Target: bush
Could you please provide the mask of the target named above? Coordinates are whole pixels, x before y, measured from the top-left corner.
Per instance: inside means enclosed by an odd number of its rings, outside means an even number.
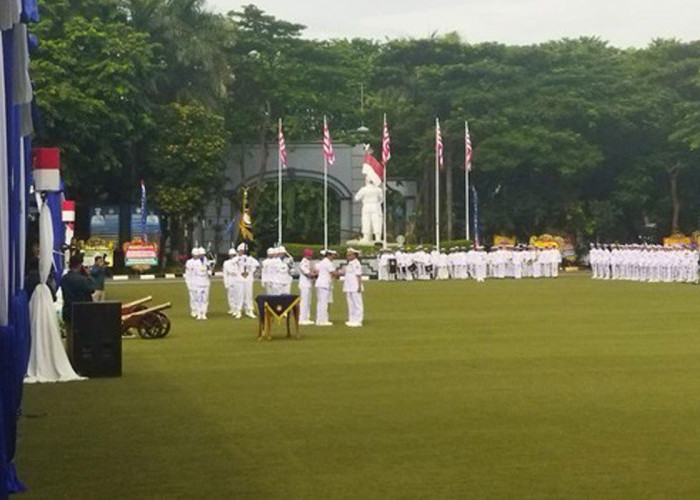
[[[314,258],[320,258],[320,252],[323,248],[323,245],[315,244],[285,243],[284,245],[288,253],[293,256],[296,261],[302,258],[302,252],[305,248],[309,248],[314,251]],[[375,246],[369,245],[371,246],[353,246],[362,252],[362,257],[371,257],[376,256],[381,248],[381,245]],[[331,249],[337,252],[339,257],[344,257],[346,251],[349,246],[344,244],[342,245],[330,245]]]

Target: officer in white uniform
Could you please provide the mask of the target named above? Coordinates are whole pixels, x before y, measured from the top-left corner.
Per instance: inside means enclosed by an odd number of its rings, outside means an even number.
[[[362,293],[363,289],[362,278],[362,266],[359,260],[359,251],[352,248],[347,248],[347,257],[348,263],[343,272],[345,277],[343,285],[343,290],[346,296],[348,308],[348,321],[344,324],[349,327],[361,327],[363,320],[363,304]]]
[[[200,320],[206,320],[209,300],[210,282],[210,269],[206,257],[206,250],[200,246],[197,250],[197,258],[193,264],[192,269],[192,274],[191,279],[194,287],[195,303],[195,319]]]
[[[194,273],[198,258],[197,259],[198,248],[193,248],[191,252],[191,258],[186,261],[185,266],[184,278],[188,290],[191,318],[197,318],[196,297],[196,290],[194,284]]]
[[[277,293],[276,285],[273,281],[275,254],[275,248],[268,248],[267,253],[266,251],[267,258],[263,260],[261,270],[261,282],[266,291],[266,295],[276,295]]]
[[[330,326],[333,324],[329,321],[328,310],[328,306],[331,301],[332,287],[332,279],[337,276],[336,266],[333,261],[336,252],[329,250],[322,250],[323,259],[316,265],[316,272],[317,276],[315,285],[316,289],[317,302],[316,311],[316,326]]]
[[[313,249],[305,248],[302,253],[303,257],[299,265],[299,280],[298,284],[300,295],[300,312],[299,325],[313,325],[314,323],[310,318],[311,314],[312,290],[316,276],[312,264],[311,259],[313,256]]]
[[[228,251],[229,259],[224,262],[222,272],[223,270],[223,283],[226,290],[229,308],[228,313],[229,314],[240,319],[240,307],[241,301],[237,300],[235,287],[234,286],[234,278],[239,274],[239,269],[236,263],[237,251],[233,247]]]
[[[277,247],[278,257],[282,265],[279,266],[280,286],[280,293],[288,295],[291,294],[291,287],[293,279],[292,277],[293,259],[287,252],[284,246]]]
[[[253,300],[253,293],[254,275],[260,264],[254,257],[247,255],[248,247],[247,243],[240,243],[237,248],[237,256],[235,262],[238,272],[234,279],[233,285],[236,291],[235,294],[237,307],[234,311],[236,319],[241,317],[241,310],[243,309],[247,317],[254,319],[256,318],[254,311]]]

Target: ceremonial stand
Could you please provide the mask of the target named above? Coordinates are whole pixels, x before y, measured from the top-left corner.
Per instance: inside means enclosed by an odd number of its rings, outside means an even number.
[[[286,319],[287,338],[292,336],[290,325],[290,319],[293,319],[295,331],[295,337],[300,338],[299,330],[300,302],[299,295],[260,295],[256,297],[256,301],[259,315],[258,332],[258,340],[264,339],[272,340],[271,332],[273,321],[279,323]]]

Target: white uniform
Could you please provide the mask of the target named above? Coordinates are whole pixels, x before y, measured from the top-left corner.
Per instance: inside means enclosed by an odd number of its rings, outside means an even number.
[[[434,264],[436,267],[436,276],[438,280],[446,280],[450,278],[449,268],[448,261],[448,256],[443,249],[442,253],[437,254],[435,258]]]
[[[261,284],[265,289],[267,295],[276,295],[277,290],[272,280],[273,274],[273,264],[276,259],[269,257],[262,261],[261,270]]]
[[[312,263],[308,258],[304,257],[299,264],[299,273],[300,273],[298,285],[300,294],[300,316],[299,321],[302,325],[311,323],[310,317],[311,315],[312,290],[314,281],[312,270]]]
[[[284,256],[280,258],[280,262],[284,265],[279,266],[281,294],[291,294],[291,287],[293,279],[291,274],[294,264],[293,259],[288,256]]]
[[[521,279],[523,274],[523,251],[517,250],[512,252],[511,259],[513,267],[513,277],[516,279]]]
[[[185,280],[192,285],[194,292],[193,296],[194,298],[194,317],[197,319],[206,319],[209,299],[210,281],[210,273],[206,260],[202,259],[194,259],[186,271],[190,276]]]
[[[235,316],[240,317],[240,313],[242,302],[242,297],[238,297],[234,285],[235,280],[239,277],[240,271],[236,261],[238,257],[234,255],[224,262],[222,272],[223,270],[223,283],[226,290],[229,309],[228,313]]]
[[[362,266],[358,259],[350,260],[345,269],[345,279],[343,285],[343,291],[345,292],[348,306],[348,319],[347,326],[361,326],[363,321],[362,278]]]
[[[234,286],[236,296],[238,299],[238,307],[235,311],[240,314],[241,305],[248,317],[255,318],[253,302],[253,295],[254,275],[257,269],[260,265],[258,261],[253,257],[246,255],[239,255],[236,259],[236,265],[239,271],[237,276],[234,280]]]
[[[193,318],[197,318],[196,297],[196,292],[194,284],[194,275],[196,263],[199,259],[192,257],[186,261],[185,268],[184,277],[186,285],[188,290],[190,309],[190,313]]]
[[[331,325],[328,314],[328,306],[331,302],[332,286],[332,273],[336,270],[336,266],[331,259],[325,257],[316,265],[317,277],[315,285],[317,298],[316,317],[316,326],[326,326]]]
[[[387,252],[382,252],[380,256],[379,256],[377,260],[378,268],[378,280],[383,281],[389,280],[389,260]]]

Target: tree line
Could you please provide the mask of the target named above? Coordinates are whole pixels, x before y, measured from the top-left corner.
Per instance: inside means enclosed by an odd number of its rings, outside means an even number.
[[[523,238],[542,232],[568,233],[584,240],[632,241],[700,228],[700,152],[700,43],[657,39],[642,49],[619,49],[597,38],[564,39],[525,47],[494,43],[471,44],[453,33],[421,39],[375,40],[360,39],[319,41],[304,38],[304,26],[275,18],[252,5],[224,14],[212,13],[203,0],[48,0],[42,4],[42,21],[33,28],[41,41],[31,64],[40,116],[37,143],[61,146],[69,195],[85,203],[136,202],[138,181],[144,178],[167,222],[166,233],[174,247],[183,247],[186,226],[221,189],[228,144],[249,144],[274,149],[277,117],[284,117],[287,142],[320,140],[323,115],[329,115],[334,141],[379,145],[382,114],[387,113],[393,141],[389,177],[418,180],[417,214],[410,227],[415,241],[431,241],[434,232],[433,125],[438,116],[444,131],[447,190],[442,194],[445,238],[460,237],[464,230],[464,120],[469,120],[474,150],[472,179],[479,195],[482,234],[506,233]],[[260,179],[251,201],[254,214],[273,198]],[[317,212],[303,205],[317,203],[317,198],[308,193],[294,202],[301,219]],[[318,224],[300,219],[300,227],[311,228],[303,236],[313,240]],[[370,137],[357,129],[363,123],[371,127]]]

